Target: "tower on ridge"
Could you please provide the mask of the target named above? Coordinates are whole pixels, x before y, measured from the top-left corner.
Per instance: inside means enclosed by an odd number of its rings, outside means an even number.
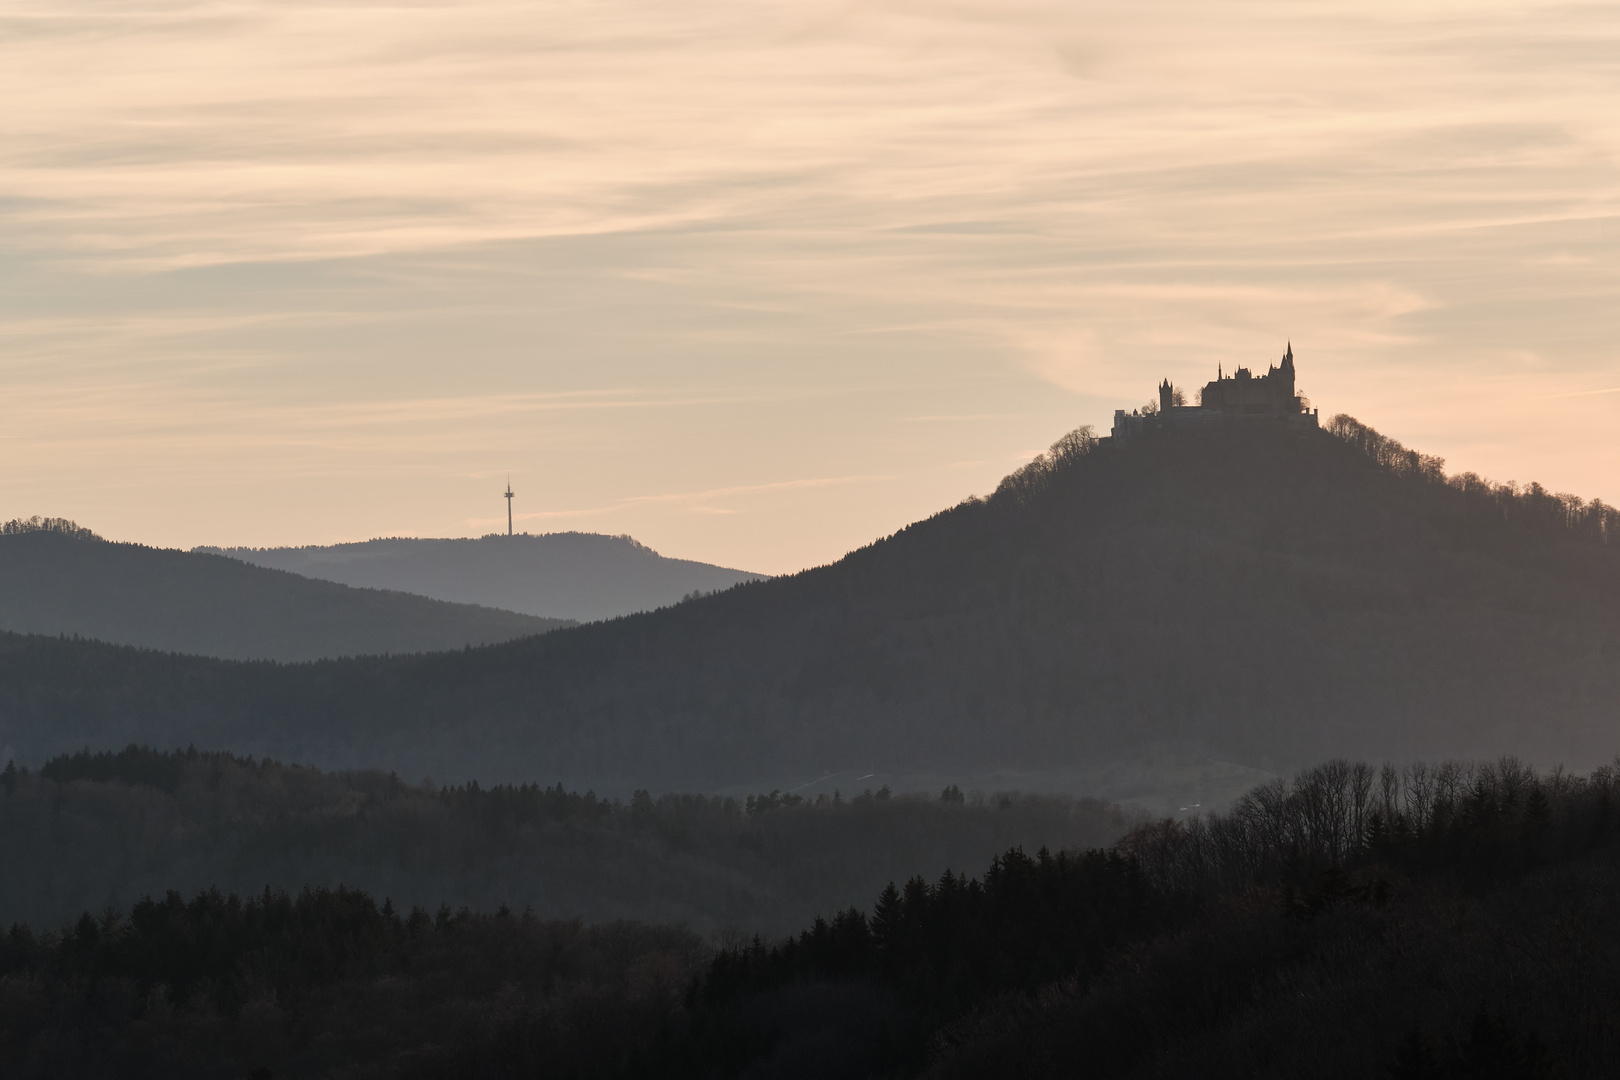
[[[512,501],[514,494],[510,486],[510,478],[508,483],[504,496],[508,504],[508,536],[513,536]]]

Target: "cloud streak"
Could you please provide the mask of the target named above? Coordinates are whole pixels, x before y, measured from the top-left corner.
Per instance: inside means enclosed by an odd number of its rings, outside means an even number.
[[[1292,336],[1308,394],[1468,467],[1620,499],[1620,412],[1606,388],[1619,380],[1620,121],[1613,106],[1620,12],[1600,3],[967,2],[770,0],[355,3],[15,1],[0,18],[0,95],[28,106],[0,112],[0,419],[7,432],[0,496],[31,514],[55,491],[102,491],[65,507],[112,532],[172,543],[292,541],[393,529],[422,533],[481,519],[482,490],[449,485],[500,468],[533,478],[551,506],[584,506],[664,548],[776,571],[820,561],[995,481],[1022,449],[1144,398],[1161,376],[1196,386],[1217,364],[1264,363]],[[638,491],[762,490],[782,476],[894,476],[892,483],[809,489],[746,514],[697,513],[695,501],[639,501]],[[252,479],[241,505],[191,509],[186,484],[221,471]],[[950,416],[984,416],[970,425],[899,421]],[[90,477],[120,476],[123,499]]]

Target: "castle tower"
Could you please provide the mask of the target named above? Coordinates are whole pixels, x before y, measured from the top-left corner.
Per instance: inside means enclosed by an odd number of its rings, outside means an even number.
[[[1159,387],[1160,409],[1161,415],[1168,415],[1173,405],[1174,390],[1169,380],[1165,378]]]

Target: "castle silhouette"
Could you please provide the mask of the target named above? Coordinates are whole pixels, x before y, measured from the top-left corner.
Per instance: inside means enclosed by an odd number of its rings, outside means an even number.
[[[1116,443],[1127,443],[1155,429],[1209,428],[1230,423],[1270,422],[1294,429],[1318,427],[1318,417],[1305,398],[1297,393],[1295,366],[1290,342],[1280,364],[1271,366],[1264,376],[1256,376],[1241,366],[1228,378],[1218,369],[1217,379],[1206,384],[1200,392],[1198,406],[1177,403],[1178,393],[1167,378],[1160,384],[1158,406],[1130,412],[1116,409],[1111,436]]]

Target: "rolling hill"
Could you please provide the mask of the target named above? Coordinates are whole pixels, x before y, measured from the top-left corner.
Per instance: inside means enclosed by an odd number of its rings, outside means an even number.
[[[0,630],[35,634],[76,636],[157,650],[223,658],[297,661],[347,655],[425,652],[507,641],[573,624],[474,605],[448,603],[399,592],[352,588],[213,555],[110,542],[65,522],[52,527],[17,526],[0,537]]]
[[[601,790],[792,786],[835,772],[1002,778],[999,785],[1117,792],[1129,773],[1209,760],[1278,771],[1321,758],[1485,757],[1511,751],[1545,764],[1592,765],[1620,748],[1620,518],[1601,504],[1441,474],[1440,465],[1342,417],[1327,431],[1236,430],[1164,436],[1121,448],[1077,432],[997,488],[818,569],[740,587],[674,607],[468,652],[397,659],[365,658],[290,668],[165,656],[89,643],[15,637],[0,640],[0,740],[31,761],[68,748],[187,743],[338,766],[369,765],[415,776],[558,780]]]
[[[358,587],[398,590],[446,601],[498,607],[537,616],[593,621],[671,605],[694,592],[709,593],[762,576],[689,560],[667,558],[628,537],[572,532],[537,535],[491,535],[476,539],[377,539],[358,543],[290,548],[197,548],[249,563]]]

